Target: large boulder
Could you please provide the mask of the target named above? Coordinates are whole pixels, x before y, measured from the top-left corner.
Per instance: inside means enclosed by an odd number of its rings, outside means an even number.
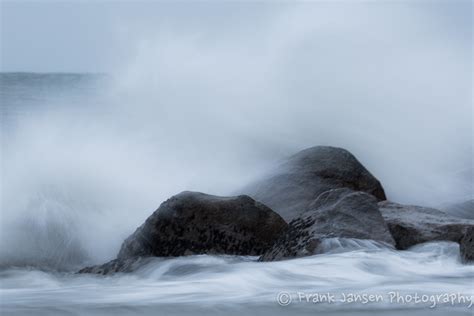
[[[402,250],[417,244],[432,241],[451,241],[461,243],[461,252],[466,254],[466,259],[472,258],[473,249],[472,236],[472,230],[474,226],[474,220],[464,219],[454,217],[436,209],[418,206],[407,205],[403,205],[388,201],[378,202],[380,211],[385,220],[396,243],[396,248]],[[460,242],[464,239],[464,243]]]
[[[219,197],[196,192],[183,192],[163,202],[157,210],[130,236],[123,243],[116,259],[103,265],[84,268],[79,272],[105,274],[118,271],[127,272],[141,265],[146,257],[165,257],[198,254],[260,255],[267,250],[288,226],[286,222],[276,213],[264,205],[245,195],[230,197]]]
[[[305,211],[309,205],[313,201],[322,193],[329,190],[339,188],[347,188],[357,191],[361,191],[371,194],[379,200],[385,200],[386,196],[380,183],[350,152],[341,148],[322,146],[317,146],[299,152],[282,163],[266,177],[247,186],[241,192],[249,195],[267,205],[280,214],[285,220],[290,221]]]
[[[269,248],[274,241],[287,226],[284,220],[269,208],[247,196],[243,195],[234,197],[219,197],[196,192],[183,192],[165,201],[135,232],[124,241],[118,255],[118,259],[141,256],[178,256],[194,254],[221,254],[244,255],[259,255]]]
[[[289,228],[265,254],[261,256],[260,261],[271,261],[311,255],[324,252],[324,247],[320,247],[324,240],[335,238],[346,238],[368,240],[373,240],[393,247],[394,241],[383,218],[378,209],[376,197],[364,192],[355,192],[349,189],[334,189],[323,193],[309,205],[308,210],[299,217],[290,222]]]

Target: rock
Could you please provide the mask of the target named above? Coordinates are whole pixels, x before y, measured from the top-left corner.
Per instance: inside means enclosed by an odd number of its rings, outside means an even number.
[[[260,255],[267,249],[287,226],[283,219],[269,208],[247,196],[225,197],[219,197],[196,192],[183,192],[162,203],[158,209],[129,237],[124,241],[118,255],[119,259],[141,256],[178,256],[194,254],[222,254],[245,255]]]
[[[288,230],[276,242],[271,249],[261,256],[260,261],[271,261],[311,255],[321,253],[322,249],[320,246],[323,241],[330,238],[351,238],[377,241],[393,247],[394,241],[383,218],[378,209],[376,197],[364,192],[356,192],[345,188],[326,191],[310,204],[308,210],[299,217],[290,222]]]
[[[474,262],[474,227],[472,226],[468,228],[467,229],[463,237],[459,243],[460,243],[460,250],[462,261],[466,263]]]
[[[397,249],[403,250],[417,244],[432,241],[447,241],[460,242],[465,235],[468,229],[472,229],[474,225],[474,220],[456,218],[438,210],[421,206],[403,205],[387,201],[383,201],[378,203],[382,215],[387,223],[391,233],[395,240]]]
[[[263,254],[286,229],[288,225],[280,216],[264,205],[245,195],[230,197],[219,197],[196,192],[183,192],[163,202],[157,210],[130,236],[123,243],[116,259],[105,264],[82,269],[78,273],[89,273],[106,274],[114,272],[130,272],[141,266],[145,261],[147,257],[169,257],[198,254],[215,254],[248,255],[255,256]]]
[[[134,271],[140,267],[148,263],[151,258],[141,257],[132,257],[134,258],[122,259],[115,259],[101,265],[92,266],[84,268],[78,271],[78,273],[87,273],[107,275],[107,274],[119,272],[123,272],[125,273]]]
[[[307,209],[308,205],[322,193],[329,190],[339,188],[347,188],[357,191],[362,191],[373,195],[379,200],[385,200],[386,196],[380,183],[351,153],[344,149],[335,147],[317,146],[302,151],[289,158],[274,170],[269,176],[245,187],[242,192],[267,205],[281,215],[285,220],[290,221],[297,217]]]
[[[442,206],[441,209],[450,215],[456,217],[474,220],[474,199],[472,199],[461,203],[451,204]]]

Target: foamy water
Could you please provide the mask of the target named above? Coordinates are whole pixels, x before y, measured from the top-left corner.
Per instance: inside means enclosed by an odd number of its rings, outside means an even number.
[[[334,253],[278,262],[256,262],[254,257],[210,256],[205,255],[166,259],[156,258],[133,273],[104,276],[51,272],[23,268],[2,270],[0,274],[2,311],[9,315],[32,313],[39,315],[69,314],[74,315],[122,315],[136,313],[151,315],[172,313],[177,315],[189,313],[207,315],[232,314],[283,314],[297,312],[302,314],[321,313],[336,315],[402,313],[406,315],[441,315],[446,314],[473,315],[469,302],[456,300],[454,305],[443,301],[414,303],[407,303],[390,297],[395,292],[401,297],[418,295],[427,297],[446,294],[460,295],[469,299],[474,298],[474,266],[461,264],[459,260],[459,248],[457,244],[445,242],[422,245],[403,252],[374,247],[370,250],[356,250]],[[368,302],[343,302],[343,296],[358,295],[381,295],[383,300]],[[335,295],[336,302],[314,302],[298,298],[302,294],[307,295]],[[282,292],[291,294],[293,301],[287,306],[281,306],[277,300],[277,295]]]

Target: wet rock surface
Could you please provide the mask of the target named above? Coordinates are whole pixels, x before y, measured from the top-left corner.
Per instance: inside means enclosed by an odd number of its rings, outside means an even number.
[[[267,249],[287,226],[283,219],[269,208],[247,196],[225,197],[214,196],[196,192],[182,192],[166,201],[129,237],[124,241],[118,255],[118,259],[140,256],[177,256],[195,254],[222,254],[245,255],[258,255]]]
[[[271,261],[311,255],[322,252],[320,245],[323,240],[331,238],[348,238],[373,240],[394,246],[394,241],[382,216],[379,211],[376,198],[364,192],[357,192],[347,189],[336,189],[325,192],[310,204],[307,211],[297,218],[290,222],[288,230],[276,242],[271,249],[261,256],[260,261]]]
[[[264,203],[282,216],[288,222],[297,217],[306,210],[310,203],[314,201],[320,194],[331,189],[346,188],[356,191],[362,191],[372,195],[379,200],[385,200],[386,196],[383,188],[379,181],[347,150],[340,148],[324,146],[316,146],[299,152],[288,159],[274,170],[265,178],[255,182],[242,189],[242,193],[247,194]]]
[[[472,231],[472,227],[474,227],[474,220],[457,218],[435,209],[425,207],[399,204],[387,201],[377,203],[395,241],[397,249],[403,250],[417,244],[432,241],[447,241],[460,242],[468,230]]]
[[[157,210],[130,236],[125,240],[116,259],[103,265],[85,268],[80,272],[105,274],[111,272],[126,271],[134,267],[137,262],[134,258],[143,257],[172,257],[199,254],[218,254],[258,256],[265,252],[289,225],[280,216],[264,205],[247,196],[225,197],[214,196],[196,192],[183,192],[163,202]]]
[[[151,257],[132,257],[134,258],[122,259],[115,259],[101,265],[97,265],[83,268],[77,272],[80,273],[88,273],[106,275],[113,273],[120,272],[128,273],[129,272],[133,272],[150,261]]]

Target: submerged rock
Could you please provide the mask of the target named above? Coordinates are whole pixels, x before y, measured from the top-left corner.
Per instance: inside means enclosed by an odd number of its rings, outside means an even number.
[[[451,216],[445,213],[435,209],[425,207],[408,205],[403,205],[387,201],[383,201],[378,203],[382,215],[387,223],[391,233],[395,240],[397,249],[406,249],[417,244],[432,241],[451,241],[461,243],[461,252],[465,253],[466,258],[472,258],[473,247],[472,240],[472,230],[474,226],[474,220],[463,219]],[[464,238],[464,242],[460,242]]]
[[[264,203],[280,214],[285,220],[290,221],[305,211],[309,205],[313,201],[322,193],[329,190],[339,188],[347,188],[357,191],[362,191],[372,195],[379,200],[385,200],[386,198],[382,185],[350,152],[341,148],[322,146],[317,146],[302,151],[291,157],[272,172],[269,176],[250,185],[241,191]]]
[[[375,197],[364,192],[357,192],[347,189],[336,189],[324,192],[314,201],[309,205],[308,210],[299,217],[290,222],[288,230],[276,242],[271,249],[261,256],[260,261],[270,261],[311,255],[325,251],[324,247],[320,247],[323,241],[332,238],[350,238],[376,241],[391,246],[395,244],[387,226],[377,206],[377,201]]]
[[[132,257],[134,258],[122,259],[115,259],[108,262],[104,264],[86,267],[78,271],[78,273],[86,273],[99,274],[106,275],[111,273],[122,272],[126,273],[128,272],[132,272],[136,270],[147,263],[148,263],[151,258],[141,257]]]

